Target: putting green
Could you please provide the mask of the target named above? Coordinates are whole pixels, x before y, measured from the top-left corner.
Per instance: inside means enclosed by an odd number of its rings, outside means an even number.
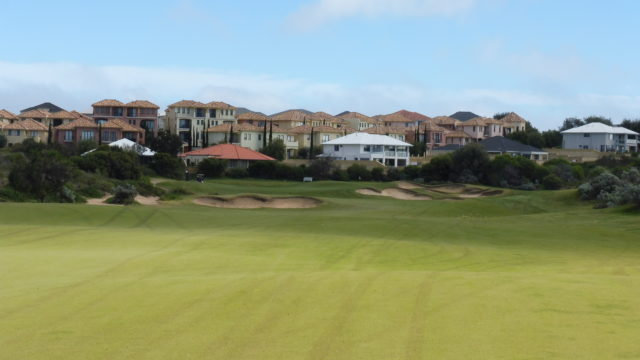
[[[576,200],[573,192],[508,192],[501,196],[463,200],[407,201],[356,194],[362,187],[390,187],[394,184],[319,182],[313,184],[222,180],[203,184],[165,183],[164,187],[183,187],[195,193],[188,198],[159,206],[97,207],[85,205],[0,203],[0,359],[627,359],[640,358],[640,224],[637,212],[622,209],[596,210]],[[193,198],[204,195],[250,194],[315,197],[324,203],[313,209],[221,209],[191,204]]]

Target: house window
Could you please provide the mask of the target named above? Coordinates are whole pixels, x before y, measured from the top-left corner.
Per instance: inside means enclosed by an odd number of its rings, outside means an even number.
[[[127,108],[127,117],[137,117],[138,114],[137,109],[133,108]]]
[[[258,141],[261,141],[262,139],[262,134],[258,134]]]
[[[20,130],[9,130],[8,133],[9,136],[20,136]]]
[[[31,131],[30,134],[31,137],[37,137],[38,133],[37,135],[37,131]]]
[[[586,133],[582,135],[585,137],[590,137],[590,134]]]
[[[289,135],[287,137],[287,141],[289,142],[293,142],[294,140],[293,141],[293,136]]]
[[[377,153],[378,152],[382,152],[383,150],[383,146],[381,145],[374,145],[372,149],[372,151]]]
[[[211,118],[215,118],[216,116],[216,109],[210,109],[209,112],[209,117]]]
[[[363,150],[363,152],[370,152],[371,150],[371,146],[369,145],[364,145]]]
[[[68,130],[64,132],[64,141],[67,142],[72,142],[73,140],[73,132],[74,131]]]
[[[249,133],[244,133],[243,136],[244,136],[244,140],[251,140],[252,138],[251,134]]]
[[[322,141],[325,142],[330,140],[330,136],[328,135],[323,135],[322,137]]]
[[[123,116],[123,108],[117,107],[115,108],[113,108],[113,116],[117,116],[119,117]]]
[[[94,139],[94,131],[92,130],[83,130],[81,133],[81,140],[90,140]]]
[[[337,152],[339,151],[339,145],[334,145],[334,151]]]

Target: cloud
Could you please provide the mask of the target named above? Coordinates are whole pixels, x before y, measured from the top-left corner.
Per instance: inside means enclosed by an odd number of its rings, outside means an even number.
[[[437,16],[448,16],[468,11],[476,4],[477,0],[318,0],[304,6],[289,17],[289,23],[294,27],[300,29],[311,29],[333,21],[349,17],[362,16],[374,18],[391,15],[396,16],[410,16],[414,17]]]

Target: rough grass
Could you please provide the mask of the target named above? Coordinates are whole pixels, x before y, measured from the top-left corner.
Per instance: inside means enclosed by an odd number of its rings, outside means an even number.
[[[96,207],[68,204],[0,203],[0,359],[611,359],[640,358],[640,227],[637,211],[596,210],[578,201],[572,192],[510,192],[500,196],[465,200],[406,201],[359,195],[354,190],[363,187],[385,188],[394,184],[321,182],[311,184],[241,180],[225,180],[202,183],[164,182],[161,187],[182,189],[191,194],[160,207]],[[204,195],[246,194],[312,196],[325,202],[316,209],[221,209],[190,205],[191,198]]]

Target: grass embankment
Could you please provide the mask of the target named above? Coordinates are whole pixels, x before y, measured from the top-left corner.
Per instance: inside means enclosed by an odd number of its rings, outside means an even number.
[[[422,359],[639,358],[640,354],[640,248],[638,214],[615,210],[596,210],[578,201],[572,192],[509,192],[501,196],[464,200],[407,201],[359,195],[354,191],[363,187],[381,188],[394,185],[324,182],[310,184],[257,181],[222,180],[203,184],[174,182],[161,184],[166,188],[182,187],[193,195],[156,207],[94,207],[83,205],[0,203],[0,359]],[[193,205],[190,200],[201,195],[260,194],[270,196],[300,196],[320,198],[324,204],[314,209],[222,209]]]

